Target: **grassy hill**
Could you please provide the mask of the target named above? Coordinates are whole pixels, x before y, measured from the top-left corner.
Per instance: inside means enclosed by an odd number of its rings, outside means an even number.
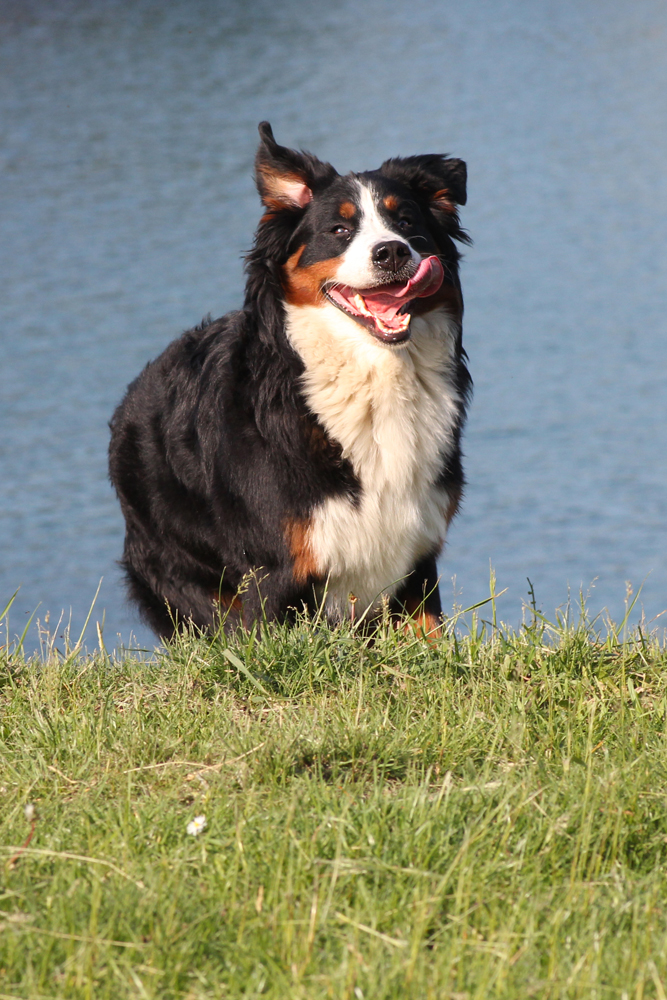
[[[386,628],[371,642],[347,626],[335,631],[310,623],[208,641],[191,635],[148,659],[48,647],[43,659],[27,659],[17,647],[4,650],[0,715],[0,997],[81,1000],[247,998],[435,998],[657,998],[667,997],[667,649],[656,638],[560,621],[550,626],[537,612],[519,632],[475,619],[465,636],[454,630],[429,644],[410,632]],[[201,833],[187,833],[196,815],[206,817]]]

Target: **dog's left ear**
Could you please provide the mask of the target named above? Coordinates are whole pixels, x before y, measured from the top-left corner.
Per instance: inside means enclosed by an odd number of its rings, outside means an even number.
[[[298,151],[281,146],[275,140],[269,122],[262,122],[259,126],[261,141],[256,157],[255,166],[256,183],[263,203],[271,210],[304,209],[312,199],[313,193],[330,183],[338,174],[330,164],[319,160],[310,153]]]
[[[442,155],[429,154],[404,158],[395,158],[385,161],[379,171],[385,176],[401,182],[427,198],[432,208],[437,211],[455,212],[455,205],[465,205],[467,198],[466,186],[467,180],[467,169],[464,161]]]

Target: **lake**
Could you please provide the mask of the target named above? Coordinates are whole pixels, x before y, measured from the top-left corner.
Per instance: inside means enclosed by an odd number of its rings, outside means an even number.
[[[441,565],[444,606],[472,604],[488,595],[490,565],[496,570],[500,616],[516,625],[531,579],[540,606],[549,614],[583,589],[592,611],[623,616],[627,585],[643,591],[632,620],[643,611],[654,628],[667,605],[667,180],[667,6],[655,0],[469,0],[465,4],[430,0],[330,0],[326,5],[258,0],[153,2],[0,0],[0,275],[1,396],[0,605],[20,586],[9,624],[18,632],[33,611],[52,628],[63,617],[79,629],[101,578],[97,608],[108,644],[154,641],[125,602],[116,561],[122,550],[123,522],[106,474],[107,422],[127,383],[183,329],[241,304],[243,257],[261,213],[251,174],[259,120],[270,119],[279,143],[310,149],[342,171],[376,168],[387,156],[446,151],[469,163],[469,200],[461,216],[474,241],[461,268],[466,306],[464,336],[476,389],[464,442],[469,486]]]

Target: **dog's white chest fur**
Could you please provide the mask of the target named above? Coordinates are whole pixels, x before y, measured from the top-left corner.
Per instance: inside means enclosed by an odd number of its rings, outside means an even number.
[[[362,485],[359,505],[345,498],[328,499],[313,511],[309,541],[320,572],[327,577],[326,607],[329,614],[338,618],[349,613],[349,594],[356,596],[358,614],[385,595],[392,596],[418,559],[439,547],[445,539],[449,496],[434,484],[449,449],[460,402],[454,383],[454,325],[444,309],[413,320],[411,340],[398,350],[381,343],[335,307],[287,307],[287,334],[305,365],[303,385],[308,404],[331,438],[339,442]]]

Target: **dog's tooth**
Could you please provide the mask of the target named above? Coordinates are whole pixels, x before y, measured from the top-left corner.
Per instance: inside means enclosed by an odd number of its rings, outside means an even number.
[[[361,294],[357,293],[352,300],[362,315],[368,316],[372,316],[372,313],[369,311],[365,301]]]
[[[391,327],[385,324],[379,317],[375,317],[375,321],[381,332],[392,334],[399,332],[405,332],[410,324],[411,316],[408,313],[400,318],[400,325],[397,327]]]

